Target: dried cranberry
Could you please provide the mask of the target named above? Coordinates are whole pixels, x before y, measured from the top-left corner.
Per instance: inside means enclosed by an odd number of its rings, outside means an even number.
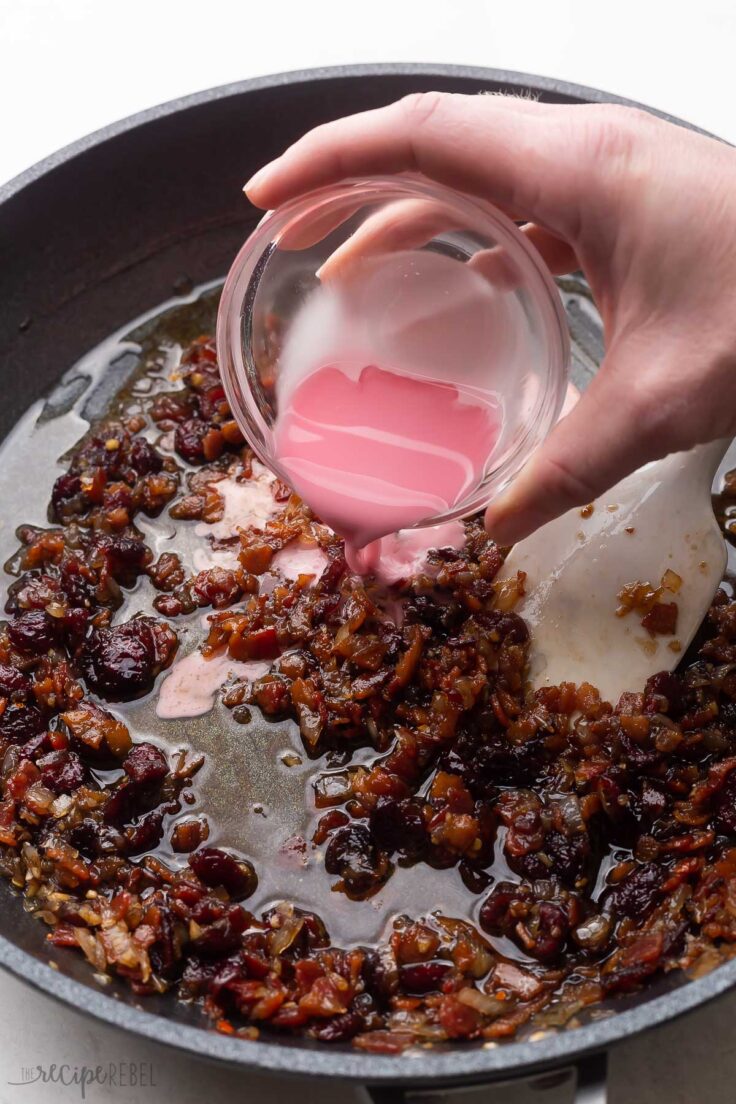
[[[215,979],[222,973],[232,972],[235,977],[237,969],[230,961],[223,966],[216,962],[201,959],[193,955],[192,957],[187,959],[182,975],[182,983],[188,997],[202,996],[206,989],[213,987],[213,995],[218,996],[214,990]]]
[[[581,832],[566,836],[559,832],[554,831],[548,833],[545,838],[544,849],[552,864],[551,870],[560,880],[564,884],[571,888],[583,877],[591,856],[591,848],[587,833]]]
[[[151,554],[150,550],[142,539],[122,535],[111,537],[103,537],[97,543],[97,550],[105,557],[107,569],[114,579],[126,585],[131,585],[151,560]]]
[[[142,796],[140,787],[131,782],[125,782],[119,786],[112,792],[105,805],[103,814],[105,823],[117,827],[121,827],[132,820],[140,810]]]
[[[101,855],[115,855],[124,850],[125,843],[124,838],[116,829],[108,825],[99,823],[88,816],[69,832],[69,841],[77,850],[88,858],[94,859]]]
[[[167,807],[160,807],[145,814],[126,827],[124,834],[125,841],[124,850],[127,855],[136,855],[153,849],[159,844],[163,836],[164,819],[168,809]]]
[[[314,1027],[310,1033],[321,1042],[343,1042],[351,1039],[366,1028],[365,1018],[358,1010],[350,1010],[340,1015],[334,1016],[321,1025]]]
[[[555,898],[541,897],[527,884],[514,885],[508,882],[499,882],[481,907],[479,918],[482,929],[493,935],[510,937],[524,952],[544,962],[559,959],[566,946],[571,929],[581,918],[580,902],[575,895],[562,891]]]
[[[518,615],[512,612],[503,612],[495,610],[488,612],[482,612],[476,615],[476,619],[490,635],[492,639],[499,640],[513,644],[525,644],[529,639],[529,630],[525,621]]]
[[[132,441],[126,457],[127,463],[140,475],[159,472],[163,465],[163,460],[156,450],[145,438],[137,436]]]
[[[320,917],[311,911],[294,908],[294,915],[302,920],[303,926],[299,938],[306,950],[329,947],[330,939],[326,926]]]
[[[325,868],[327,873],[341,877],[348,888],[357,893],[363,892],[376,883],[384,879],[390,869],[385,854],[377,848],[367,827],[361,824],[351,824],[337,830],[332,837],[325,853]]]
[[[636,774],[656,767],[662,759],[661,755],[656,749],[637,742],[624,732],[620,732],[619,740],[622,754],[628,766],[633,768]]]
[[[499,785],[521,785],[533,783],[538,780],[548,757],[542,739],[531,737],[522,743],[512,743],[504,732],[494,732],[491,726],[497,722],[493,719],[483,717],[480,722],[487,731],[480,733],[462,733],[441,760],[444,769],[461,777],[465,785],[477,800],[493,800],[497,795]]]
[[[654,863],[647,863],[634,870],[605,895],[604,901],[605,907],[620,916],[625,916],[641,922],[651,912],[659,897],[661,887],[665,879],[665,871]]]
[[[54,516],[61,517],[68,513],[75,512],[74,507],[78,504],[73,501],[81,495],[81,480],[78,474],[69,472],[58,477],[54,484],[51,495],[52,512]]]
[[[18,614],[31,609],[45,609],[49,602],[59,600],[60,590],[58,580],[47,574],[42,573],[34,569],[24,573],[9,586],[5,609],[7,613]]]
[[[43,610],[29,610],[9,622],[7,628],[8,635],[12,643],[18,650],[31,655],[38,655],[45,654],[54,645],[56,634],[56,626],[54,620]]]
[[[533,955],[543,961],[551,960],[558,957],[564,948],[570,929],[570,923],[566,910],[557,902],[543,901],[538,908],[538,918],[534,926],[534,942],[528,949]]]
[[[115,474],[120,467],[122,450],[118,448],[108,448],[106,444],[113,432],[113,427],[110,427],[110,435],[100,436],[96,435],[87,439],[82,447],[78,449],[73,461],[73,468],[77,471],[89,472],[95,469],[101,469],[110,475]],[[114,436],[119,439],[120,431]]]
[[[92,859],[97,856],[97,838],[99,827],[98,823],[91,818],[86,818],[70,830],[68,837],[70,844],[78,851],[86,857]]]
[[[116,699],[133,697],[147,691],[161,668],[167,664],[173,656],[175,636],[169,628],[148,618],[137,618],[120,625],[94,630],[83,646],[80,659],[84,675],[93,688],[108,698]],[[157,627],[165,629],[167,634],[162,639],[156,631]]]
[[[212,887],[223,886],[232,898],[238,900],[250,896],[256,888],[257,880],[252,864],[246,860],[238,858],[219,848],[207,847],[199,850],[189,857],[189,865],[197,876],[204,884]]]
[[[0,695],[7,697],[13,697],[17,699],[27,698],[31,691],[32,685],[29,679],[22,672],[7,664],[0,663]]]
[[[202,925],[211,923],[225,915],[227,904],[218,896],[205,894],[192,904],[190,912],[190,917],[198,924]]]
[[[521,897],[525,899],[530,895],[520,887],[508,882],[499,882],[481,907],[479,918],[480,924],[483,929],[491,934],[498,935],[504,934],[504,929],[509,911],[513,903]]]
[[[421,623],[446,632],[450,632],[461,624],[464,618],[464,609],[457,603],[445,603],[439,602],[427,595],[413,595],[404,608],[404,617],[407,624]]]
[[[640,830],[639,820],[637,814],[637,799],[626,787],[627,771],[616,767],[612,767],[599,776],[596,782],[596,788],[601,801],[603,811],[608,821],[605,825],[606,836],[612,842],[620,846],[628,847],[633,845]]]
[[[543,819],[544,805],[539,796],[529,789],[506,790],[499,799],[496,808],[501,819],[508,829],[504,845],[504,854],[511,867],[531,878],[540,877],[542,872],[535,864],[541,863],[537,854],[543,849],[545,841],[545,829]]]
[[[85,778],[85,769],[79,756],[73,751],[63,749],[51,752],[37,761],[37,765],[41,772],[41,780],[46,787],[57,794],[68,793],[81,786]]]
[[[150,784],[159,782],[168,774],[168,765],[166,757],[160,749],[152,744],[144,742],[134,745],[128,754],[123,764],[123,768],[133,782],[141,784]]]
[[[182,959],[182,954],[177,935],[177,926],[171,912],[165,909],[159,909],[159,914],[156,941],[149,949],[149,956],[153,968],[156,974],[171,980],[179,973]]]
[[[230,953],[238,948],[241,943],[241,936],[248,926],[248,914],[241,908],[237,906],[231,906],[226,912],[224,916],[203,928],[201,932],[192,941],[191,946],[197,954],[207,957],[220,957]]]
[[[376,844],[390,855],[396,852],[408,857],[416,857],[424,850],[428,842],[428,837],[422,812],[422,804],[418,799],[408,798],[398,800],[387,797],[381,797],[371,813],[369,822],[371,835]]]
[[[208,423],[214,420],[217,415],[222,415],[227,413],[227,406],[224,388],[219,382],[199,392],[197,399],[200,414],[202,419]]]
[[[184,460],[191,464],[198,464],[203,462],[205,458],[203,440],[209,429],[207,423],[198,418],[192,418],[177,425],[174,439],[175,449]]]
[[[493,881],[493,876],[487,871],[478,867],[466,859],[463,859],[458,865],[458,871],[464,884],[471,893],[478,895],[486,890]]]
[[[451,969],[449,964],[436,961],[426,962],[399,966],[399,981],[402,989],[415,994],[423,994],[438,990],[442,982]]]
[[[381,1004],[387,1004],[397,992],[399,987],[398,970],[394,957],[385,953],[380,954],[374,950],[367,950],[361,970],[366,989]]]
[[[65,554],[59,568],[59,585],[67,601],[70,606],[84,608],[90,606],[94,597],[94,585],[90,577],[91,572],[87,564],[75,555],[69,555]]]
[[[63,619],[63,630],[67,640],[72,646],[77,645],[82,639],[86,633],[88,627],[90,616],[90,612],[86,609],[78,607],[73,607],[65,611]]]
[[[683,687],[681,679],[674,673],[667,671],[662,671],[650,677],[646,682],[644,700],[644,710],[648,713],[665,713],[672,717],[680,717],[685,707],[685,700]]]
[[[195,388],[204,386],[206,380],[218,375],[217,356],[214,339],[207,336],[200,336],[192,342],[181,358],[181,364],[190,366],[189,374],[196,369],[197,373],[204,378],[200,381],[189,380],[191,386]]]
[[[10,702],[0,717],[0,738],[13,743],[24,743],[44,731],[46,726],[43,714],[35,705],[25,705]]]

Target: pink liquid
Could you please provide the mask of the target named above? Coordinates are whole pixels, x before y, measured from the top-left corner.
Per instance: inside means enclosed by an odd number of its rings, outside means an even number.
[[[355,570],[363,572],[379,570],[380,550],[374,541],[449,510],[477,485],[501,432],[501,407],[493,393],[401,373],[373,364],[357,365],[342,361],[316,368],[292,389],[275,425],[275,457],[289,482],[317,514],[345,539],[349,565]],[[416,559],[411,540],[404,541],[408,565]]]

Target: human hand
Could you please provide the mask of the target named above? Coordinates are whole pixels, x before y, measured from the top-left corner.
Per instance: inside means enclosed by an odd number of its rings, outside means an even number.
[[[500,544],[511,544],[570,508],[588,503],[643,463],[703,442],[736,434],[736,150],[637,110],[610,105],[558,106],[505,97],[425,93],[406,98],[388,107],[346,118],[315,129],[252,178],[245,190],[256,206],[272,208],[301,193],[351,176],[412,171],[491,201],[515,219],[529,222],[524,231],[556,274],[583,268],[602,316],[606,343],[605,363],[577,405],[556,427],[511,486],[487,509],[486,526]]]

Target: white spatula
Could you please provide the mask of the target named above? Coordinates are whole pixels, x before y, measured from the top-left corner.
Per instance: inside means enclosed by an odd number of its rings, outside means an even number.
[[[532,639],[530,678],[533,689],[566,681],[591,683],[599,689],[603,698],[615,704],[623,690],[641,691],[647,678],[658,671],[673,669],[701,623],[722,577],[726,562],[726,547],[711,505],[711,483],[729,442],[719,441],[648,464],[615,486],[588,509],[575,509],[551,522],[512,549],[500,577],[526,571],[525,595],[515,610],[529,623]],[[668,584],[659,601],[678,604],[675,633],[653,635],[642,626],[642,611],[633,609],[624,616],[617,616],[620,591],[640,581],[659,588],[664,577]]]

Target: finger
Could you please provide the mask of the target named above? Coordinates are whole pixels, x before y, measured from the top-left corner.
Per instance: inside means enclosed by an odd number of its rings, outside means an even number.
[[[287,222],[275,240],[279,249],[290,251],[304,250],[317,244],[355,215],[364,205],[364,200],[357,201],[346,197],[342,201],[326,204],[324,209],[315,210],[311,209],[297,214]]]
[[[427,244],[441,233],[459,229],[458,213],[444,204],[428,199],[406,199],[390,203],[368,216],[358,229],[331,254],[316,274],[324,281],[339,277],[358,260],[394,252],[418,248]]]
[[[434,200],[410,199],[388,204],[367,218],[327,259],[316,274],[323,282],[340,277],[359,259],[422,247],[441,234],[463,229],[462,219],[456,209]],[[552,273],[556,275],[574,271],[580,266],[574,251],[569,244],[535,224],[528,224],[520,230],[540,254]],[[503,247],[498,246],[485,250],[478,250],[467,263],[496,286],[510,289],[518,285],[518,266],[508,259],[507,252]]]
[[[278,205],[271,198],[280,187],[278,203],[319,185],[332,183],[353,174],[354,169],[343,169],[339,160],[339,144],[350,135],[368,138],[374,129],[382,129],[387,115],[409,101],[441,94],[427,93],[407,97],[389,106],[344,117],[314,128],[293,144],[281,155],[260,168],[246,183],[243,189],[253,204],[265,208]],[[522,114],[545,107],[536,102],[511,95],[507,96],[494,93],[486,93],[476,98],[502,102],[507,111]],[[300,170],[306,170],[310,147],[318,147],[320,154],[320,164],[311,166],[311,178],[320,182],[287,184],[287,172],[297,176]],[[389,172],[400,172],[411,166],[383,170]],[[469,96],[461,96],[462,100],[471,100]],[[330,158],[336,158],[334,164],[330,166]],[[382,156],[387,156],[390,151],[385,149]]]
[[[576,255],[574,248],[566,241],[542,227],[533,223],[529,223],[520,229],[527,239],[536,249],[553,275],[565,275],[578,270],[580,266],[580,262]]]
[[[626,374],[619,372],[609,358],[576,405],[558,423],[548,438],[505,492],[488,507],[485,520],[487,532],[501,545],[514,544],[554,518],[573,508],[588,504],[643,464],[684,446],[681,441],[667,438],[666,434],[647,432],[644,411],[640,417],[639,405],[628,380],[634,379],[629,366]]]
[[[505,291],[514,291],[524,284],[525,277],[516,260],[509,252],[506,246],[497,245],[491,248],[477,251],[468,261],[468,265],[483,276],[492,286]],[[525,237],[535,248],[553,275],[560,275],[577,270],[580,266],[573,248],[566,242],[535,224],[526,224],[521,230]]]
[[[580,392],[574,383],[569,382],[567,388],[565,397],[559,418],[560,420],[568,415],[580,400],[581,396]]]
[[[468,265],[483,276],[486,280],[497,288],[506,291],[513,291],[523,284],[525,278],[517,262],[505,246],[498,245],[488,249],[480,250],[469,259]],[[569,244],[535,224],[528,224],[520,229],[530,243],[534,246],[553,275],[561,275],[577,270],[580,266],[574,250]]]
[[[341,276],[356,260],[424,246],[443,233],[472,229],[457,208],[435,199],[403,199],[390,202],[372,213],[333,251],[316,274],[322,281]],[[294,215],[284,226],[275,240],[281,250],[303,250],[317,244],[366,206],[366,197],[356,200],[347,195],[340,200],[331,199],[323,208],[311,209]],[[560,239],[553,239],[560,248]],[[514,213],[505,212],[512,219]]]
[[[388,107],[337,120],[309,133],[253,178],[246,187],[249,198],[258,206],[275,207],[297,194],[349,177],[380,173],[416,172],[469,193],[484,196],[507,209],[512,209],[562,235],[577,223],[573,199],[586,194],[591,170],[600,168],[596,143],[587,141],[586,127],[572,124],[593,120],[590,106],[563,107],[497,97],[429,93],[400,100]]]

